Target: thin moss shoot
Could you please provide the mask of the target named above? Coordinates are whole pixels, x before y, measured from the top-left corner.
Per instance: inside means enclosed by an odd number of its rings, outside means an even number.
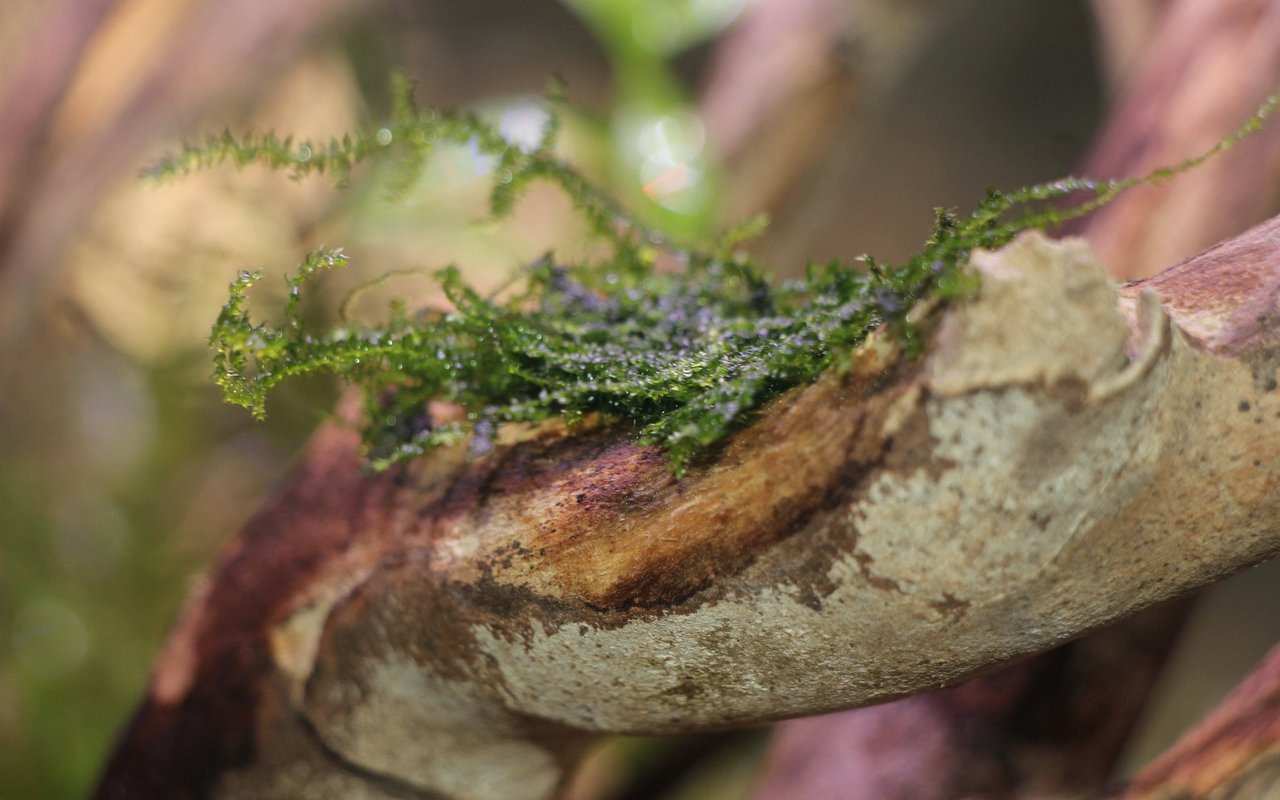
[[[999,248],[1023,230],[1047,228],[1091,212],[1135,185],[1159,182],[1196,166],[1258,129],[1280,100],[1272,96],[1244,126],[1200,156],[1141,177],[1106,181],[1068,178],[1006,193],[991,191],[969,215],[940,209],[920,253],[900,264],[883,264],[871,258],[811,265],[802,279],[774,284],[760,265],[738,252],[737,245],[761,227],[755,220],[706,247],[685,247],[640,224],[553,153],[558,126],[554,112],[541,142],[527,150],[511,143],[476,115],[417,108],[408,81],[399,80],[390,121],[323,144],[274,137],[221,135],[158,164],[150,173],[161,177],[219,165],[259,163],[298,174],[325,173],[344,183],[359,162],[390,159],[402,188],[419,179],[434,149],[443,144],[468,145],[495,159],[489,209],[496,219],[508,214],[521,194],[537,180],[560,187],[606,247],[604,256],[586,263],[560,263],[550,255],[523,269],[518,289],[496,297],[479,294],[453,266],[437,273],[452,309],[412,309],[394,303],[385,321],[374,326],[347,319],[331,331],[311,331],[302,320],[303,287],[319,273],[348,263],[341,250],[314,251],[288,281],[289,293],[280,327],[252,320],[245,293],[260,276],[248,272],[237,278],[212,333],[216,380],[230,400],[263,418],[270,389],[297,374],[330,373],[361,387],[365,401],[364,448],[375,470],[418,456],[436,446],[470,439],[473,454],[488,450],[499,424],[562,418],[572,425],[590,416],[626,428],[640,441],[664,449],[676,474],[750,418],[762,404],[840,364],[875,329],[889,324],[910,356],[920,350],[920,333],[907,317],[926,298],[943,304],[971,293],[978,278],[967,266],[973,250]],[[448,401],[465,409],[465,423],[441,423],[428,414],[429,401]],[[1086,199],[1072,208],[1053,203],[1078,192]],[[682,265],[678,271],[654,269],[659,258]]]

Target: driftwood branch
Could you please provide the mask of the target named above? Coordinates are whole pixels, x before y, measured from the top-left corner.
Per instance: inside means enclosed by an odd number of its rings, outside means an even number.
[[[511,440],[485,459],[467,463],[459,449],[379,478],[362,474],[351,435],[331,428],[319,433],[293,477],[246,527],[189,605],[154,674],[149,693],[106,774],[99,797],[544,797],[553,792],[593,733],[703,730],[861,705],[957,682],[973,672],[1047,647],[1161,599],[1178,595],[1276,551],[1275,506],[1258,487],[1276,476],[1233,459],[1274,463],[1262,440],[1275,437],[1269,337],[1275,231],[1263,229],[1230,256],[1260,273],[1260,282],[1237,290],[1194,277],[1214,263],[1195,261],[1160,287],[1190,340],[1130,287],[1115,313],[1111,291],[1076,244],[1062,249],[1032,239],[981,261],[989,286],[981,299],[935,320],[937,337],[927,359],[904,363],[888,339],[863,350],[857,368],[779,401],[717,457],[681,483],[672,482],[658,453],[633,446],[623,431],[510,431]],[[1261,343],[1227,346],[1204,333],[1254,311],[1269,310],[1251,324]],[[993,729],[1005,729],[1009,701],[958,689],[957,714],[985,707]],[[1184,525],[1172,495],[1206,512]],[[1201,413],[1208,422],[1199,441],[1184,435]],[[1240,407],[1268,410],[1255,424]]]
[[[1280,427],[1273,317],[1280,288],[1280,221],[1273,221],[1118,295],[1081,241],[1052,244],[1035,234],[974,260],[984,279],[981,295],[938,316],[927,357],[905,361],[889,338],[878,337],[860,351],[855,366],[774,402],[712,461],[673,482],[661,455],[614,429],[509,431],[508,441],[474,462],[456,448],[379,477],[362,473],[351,433],[332,428],[321,432],[294,476],[240,534],[190,605],[157,667],[148,695],[106,776],[98,797],[238,796],[532,798],[549,797],[591,732],[658,733],[712,729],[864,705],[953,684],[991,665],[1037,652],[1144,607],[1184,594],[1278,551]]]
[[[1153,800],[1157,798],[1202,797],[1250,799],[1274,797],[1280,786],[1280,647],[1269,653],[1251,675],[1199,724],[1185,735],[1166,753],[1137,775],[1119,796],[1125,800]]]

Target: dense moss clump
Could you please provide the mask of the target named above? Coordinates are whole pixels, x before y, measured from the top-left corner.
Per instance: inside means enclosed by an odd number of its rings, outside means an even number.
[[[254,321],[246,311],[246,291],[259,276],[242,274],[212,331],[217,381],[231,401],[264,415],[266,394],[282,380],[305,373],[330,372],[363,387],[366,407],[365,443],[372,464],[379,468],[473,433],[472,450],[484,451],[500,422],[535,422],[559,415],[572,423],[590,415],[631,426],[639,440],[663,447],[678,474],[697,453],[720,440],[766,401],[836,365],[877,326],[892,325],[910,353],[920,346],[907,313],[925,297],[944,301],[964,295],[976,280],[965,266],[973,249],[1000,247],[1021,231],[1051,225],[1092,210],[1132,185],[1171,176],[1226,148],[1258,126],[1274,99],[1246,126],[1202,157],[1139,179],[1101,182],[1071,179],[988,196],[968,216],[941,210],[920,253],[903,264],[877,264],[873,259],[810,266],[804,279],[774,285],[759,266],[734,250],[749,227],[730,232],[717,244],[702,249],[681,247],[636,223],[554,154],[555,121],[535,147],[521,149],[474,115],[417,109],[403,83],[390,122],[324,145],[295,143],[270,136],[239,138],[226,134],[158,165],[159,175],[230,162],[260,162],[299,173],[328,172],[344,181],[355,163],[375,157],[392,159],[405,186],[417,179],[435,145],[463,143],[495,158],[492,213],[503,216],[530,183],[543,179],[561,187],[607,245],[606,255],[590,263],[561,264],[549,256],[527,268],[518,287],[488,298],[471,289],[453,267],[438,274],[453,308],[413,310],[394,305],[387,320],[376,326],[348,323],[326,333],[307,329],[300,312],[301,289],[316,273],[347,263],[341,250],[313,252],[290,281],[284,323],[278,327]],[[430,400],[455,402],[466,410],[466,424],[438,423],[425,411]],[[1086,202],[1066,210],[1046,203],[1074,192],[1085,192]],[[680,269],[654,269],[660,260]]]

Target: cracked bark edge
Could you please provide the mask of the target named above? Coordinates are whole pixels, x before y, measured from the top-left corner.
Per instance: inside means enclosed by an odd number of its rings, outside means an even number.
[[[316,752],[317,746],[385,782],[451,798],[544,798],[553,795],[590,732],[661,733],[711,730],[876,703],[950,685],[993,665],[1042,651],[1132,612],[1203,586],[1280,550],[1280,397],[1261,376],[1275,371],[1267,325],[1280,283],[1280,221],[1272,221],[1146,284],[1125,288],[1126,306],[1080,240],[1053,243],[1034,233],[974,261],[985,277],[979,296],[942,314],[926,358],[905,363],[885,337],[863,347],[853,368],[783,397],[682,482],[672,482],[659,456],[615,430],[539,430],[470,463],[459,447],[378,477],[361,475],[351,433],[322,431],[294,478],[247,524],[181,622],[157,668],[152,689],[105,778],[97,797],[387,796]],[[1145,287],[1171,299],[1132,336],[1125,313]]]

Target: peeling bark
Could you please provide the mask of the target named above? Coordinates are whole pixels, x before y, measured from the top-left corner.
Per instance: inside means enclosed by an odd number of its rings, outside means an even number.
[[[612,428],[512,430],[492,453],[470,462],[459,447],[376,477],[361,473],[352,434],[332,428],[321,432],[293,478],[237,538],[186,613],[156,670],[148,697],[106,775],[98,797],[307,796],[542,798],[553,793],[590,732],[663,733],[714,729],[875,703],[959,682],[979,670],[1047,648],[1142,608],[1200,587],[1280,550],[1280,415],[1271,317],[1280,287],[1280,221],[1273,221],[1118,296],[1083,243],[1025,236],[1003,251],[974,257],[985,278],[980,296],[936,315],[928,356],[908,362],[884,336],[861,349],[853,367],[783,397],[680,483],[671,480],[659,455]]]

